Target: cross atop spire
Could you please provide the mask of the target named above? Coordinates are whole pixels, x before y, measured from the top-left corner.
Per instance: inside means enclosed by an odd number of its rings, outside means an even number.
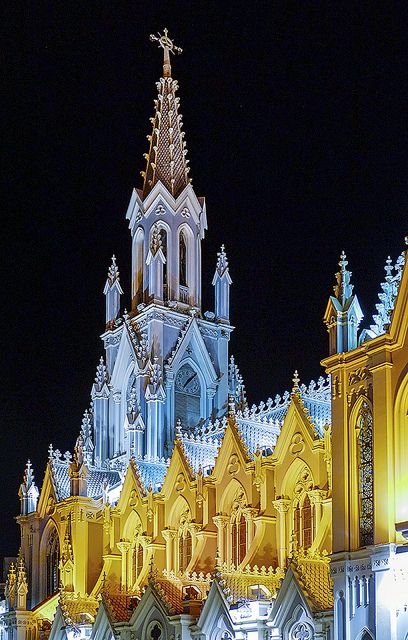
[[[153,42],[158,42],[158,47],[163,49],[164,58],[163,67],[163,77],[171,77],[170,52],[174,54],[181,54],[183,50],[179,47],[175,45],[173,39],[172,41],[168,35],[168,30],[166,27],[164,30],[164,36],[158,32],[158,35],[151,34],[149,39]]]

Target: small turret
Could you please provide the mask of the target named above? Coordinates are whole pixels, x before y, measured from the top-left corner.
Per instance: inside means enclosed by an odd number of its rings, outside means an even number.
[[[22,516],[36,511],[39,494],[39,491],[34,481],[34,474],[30,460],[28,460],[24,474],[23,481],[20,486],[18,494],[19,494],[21,504],[21,508],[20,512]]]
[[[343,250],[339,260],[340,271],[336,273],[336,278],[337,282],[334,288],[334,296],[331,295],[325,312],[324,319],[329,335],[329,351],[330,355],[349,351],[357,347],[357,334],[359,325],[363,317],[362,311],[357,296],[352,294],[353,288],[351,281],[351,272],[347,270],[348,261]]]
[[[123,293],[120,283],[119,276],[119,271],[116,262],[116,258],[113,254],[111,264],[108,271],[108,277],[103,292],[106,298],[106,325],[107,329],[112,328],[120,312],[120,297]]]
[[[212,283],[215,288],[215,318],[220,322],[229,323],[230,290],[230,286],[232,282],[229,272],[228,262],[224,245],[222,245],[221,250],[217,255],[217,262],[216,269]]]
[[[153,228],[151,242],[146,261],[149,271],[149,296],[152,301],[162,303],[164,299],[164,291],[163,268],[166,261],[162,248],[162,243],[160,235],[160,231],[156,223]]]
[[[87,466],[91,465],[93,462],[94,450],[94,446],[92,438],[92,413],[88,412],[88,410],[85,410],[82,421],[81,431],[81,435],[83,440],[83,445],[84,459]]]

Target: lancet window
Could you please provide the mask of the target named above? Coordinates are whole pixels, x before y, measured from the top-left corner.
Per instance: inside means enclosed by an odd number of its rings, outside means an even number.
[[[47,597],[54,594],[59,589],[59,565],[60,557],[59,538],[56,529],[53,529],[48,538],[46,550],[46,595]]]
[[[247,507],[244,494],[241,490],[234,500],[231,511],[230,522],[231,546],[231,562],[236,566],[240,565],[244,560],[247,550],[247,520],[244,511]]]
[[[185,234],[182,230],[179,237],[179,282],[181,286],[186,287],[188,286],[187,275],[187,243]]]
[[[311,502],[307,492],[313,488],[313,482],[308,468],[305,468],[299,476],[294,490],[295,496],[293,507],[293,530],[297,543],[305,549],[308,549],[312,545],[315,533],[315,511],[314,506]]]
[[[167,292],[167,283],[168,285],[167,279],[168,281],[167,274],[168,252],[167,233],[165,229],[160,229],[160,234],[161,246],[163,254],[166,260],[164,265],[163,266],[163,284],[165,292]]]
[[[374,489],[373,466],[373,422],[371,413],[367,403],[364,402],[361,409],[357,426],[358,472],[359,502],[359,526],[360,546],[366,546],[374,543]]]
[[[132,578],[134,584],[141,573],[143,566],[144,556],[144,552],[142,544],[136,539],[132,552]]]
[[[192,559],[192,537],[190,528],[191,522],[191,515],[189,509],[186,509],[180,518],[180,525],[178,531],[178,566],[180,571],[185,572]]]

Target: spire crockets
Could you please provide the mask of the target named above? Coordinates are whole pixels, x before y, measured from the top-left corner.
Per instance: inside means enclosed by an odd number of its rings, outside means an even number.
[[[151,35],[150,40],[159,42],[159,47],[163,47],[164,55],[163,76],[157,84],[158,97],[155,101],[155,115],[151,120],[153,127],[152,135],[148,136],[150,143],[149,152],[144,156],[147,161],[146,171],[141,173],[144,178],[143,193],[144,199],[155,185],[159,180],[175,198],[177,197],[190,181],[188,177],[189,169],[186,157],[187,151],[182,130],[182,116],[178,113],[179,99],[175,96],[178,86],[177,82],[171,78],[170,53],[181,53],[182,49],[174,45],[173,41],[169,38],[167,29],[164,29],[164,35]]]
[[[120,284],[118,267],[116,263],[116,258],[113,254],[111,264],[108,271],[108,275],[103,292],[106,297],[106,324],[107,328],[113,328],[114,323],[118,316],[120,311],[120,297],[123,293],[123,291]]]
[[[325,312],[324,319],[329,335],[329,354],[347,352],[357,347],[357,334],[359,325],[363,317],[362,311],[357,296],[353,294],[353,285],[351,285],[351,273],[347,268],[348,263],[344,250],[341,254],[339,263],[340,269],[336,274],[336,279],[337,283],[334,287],[334,294],[330,298]]]

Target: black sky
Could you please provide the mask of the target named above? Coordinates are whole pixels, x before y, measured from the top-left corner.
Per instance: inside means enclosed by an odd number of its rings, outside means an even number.
[[[16,554],[19,534],[12,518],[18,511],[17,489],[27,457],[33,461],[38,484],[42,482],[49,442],[63,451],[73,448],[102,347],[99,337],[104,328],[104,300],[102,291],[111,254],[117,253],[127,305],[129,300],[130,234],[124,217],[133,186],[140,186],[157,78],[161,75],[161,53],[149,42],[148,35],[166,26],[185,53],[173,60],[173,75],[179,80],[181,105],[195,193],[206,196],[209,230],[203,245],[204,309],[212,309],[212,278],[218,246],[225,241],[233,280],[232,322],[237,327],[230,347],[243,374],[251,404],[289,388],[295,367],[306,382],[322,373],[319,362],[327,353],[327,336],[321,322],[340,251],[345,248],[367,324],[374,308],[387,254],[396,259],[408,231],[407,136],[408,11],[406,3],[358,2],[131,2],[101,1],[9,2],[2,10],[3,113],[3,212],[1,220],[2,331],[1,440],[0,458],[2,527],[0,553]]]

